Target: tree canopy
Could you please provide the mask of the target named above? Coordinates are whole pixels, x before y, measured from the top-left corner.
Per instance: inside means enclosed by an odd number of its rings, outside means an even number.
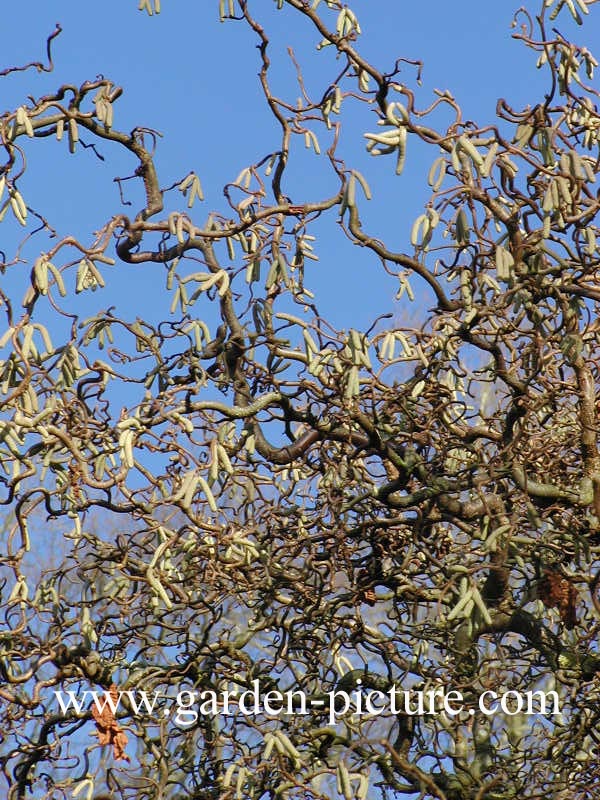
[[[160,156],[170,145],[140,117],[132,130],[118,122],[128,98],[117,75],[59,84],[51,94],[35,94],[36,78],[60,62],[60,25],[48,36],[46,60],[5,67],[3,81],[29,76],[21,102],[0,115],[0,216],[4,241],[0,267],[0,497],[5,510],[0,558],[2,624],[0,628],[1,772],[7,797],[196,800],[240,798],[506,800],[523,797],[594,798],[598,783],[600,508],[598,305],[600,297],[598,61],[579,39],[594,30],[594,0],[534,0],[516,13],[511,37],[533,57],[529,104],[513,107],[510,81],[492,119],[470,119],[447,88],[430,94],[421,87],[422,64],[393,51],[367,57],[361,49],[360,5],[333,0],[277,0],[275,8],[311,45],[301,56],[288,50],[296,81],[283,87],[271,52],[288,44],[269,30],[274,5],[251,0],[219,0],[213,21],[246,28],[272,135],[220,196],[204,198],[201,174],[161,172]],[[97,164],[114,152],[130,172],[115,177],[121,198],[89,237],[78,228],[57,229],[51,208],[36,205],[35,167],[42,158]],[[390,286],[390,302],[361,327],[347,314],[342,327],[321,314],[320,276],[355,257],[365,277],[344,290],[366,295],[376,271]],[[177,713],[172,700],[180,692],[243,692],[259,685],[261,694],[296,692],[292,712]],[[426,166],[420,178],[426,204],[414,221],[398,212],[396,233],[384,237],[379,222],[391,176],[401,186],[413,157]],[[395,687],[416,692],[459,691],[466,707],[457,715],[435,703],[435,713],[355,708],[369,690],[387,698]],[[88,704],[89,690],[159,693],[152,713],[135,713],[130,696],[113,713]],[[561,712],[531,714],[514,705],[518,692],[556,692]],[[139,294],[124,298],[114,291],[116,270],[139,270]],[[493,714],[482,713],[477,699],[490,690],[513,698]],[[319,182],[299,181],[308,153],[318,161]],[[54,693],[71,691],[83,705],[61,708]],[[349,139],[367,151],[359,166],[343,143]],[[160,12],[159,0],[141,0],[141,11]],[[355,699],[345,710],[341,692]]]

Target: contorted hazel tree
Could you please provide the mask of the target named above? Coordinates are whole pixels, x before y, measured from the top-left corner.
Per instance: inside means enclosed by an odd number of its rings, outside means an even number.
[[[120,89],[106,79],[58,87],[54,94],[27,100],[0,118],[3,231],[25,228],[27,237],[3,263],[0,399],[1,496],[8,520],[2,546],[1,711],[3,792],[10,798],[91,797],[95,792],[117,798],[420,798],[501,800],[520,797],[591,798],[598,783],[600,472],[597,432],[599,257],[597,218],[600,118],[592,52],[563,37],[555,25],[588,12],[591,1],[565,0],[517,15],[513,37],[536,55],[546,88],[523,109],[500,99],[493,121],[466,121],[449,91],[423,99],[418,65],[384,53],[376,65],[361,56],[358,16],[339,1],[278,0],[279,11],[314,40],[316,60],[338,52],[316,95],[307,90],[297,61],[301,98],[275,95],[264,3],[234,0],[219,9],[227,24],[248,26],[255,41],[260,84],[273,119],[272,139],[207,212],[198,176],[161,176],[155,167],[153,132],[118,128]],[[28,156],[49,136],[63,159],[76,158],[83,141],[99,152],[126,150],[146,197],[140,208],[121,206],[91,241],[52,228],[51,217],[20,191]],[[311,283],[317,271],[340,269],[325,259],[316,267],[315,224],[369,256],[369,270],[385,270],[405,304],[418,292],[411,328],[374,315],[371,328],[337,330],[322,317]],[[400,175],[413,147],[430,152],[430,196],[423,213],[392,246],[381,239],[377,224],[361,222],[384,198],[341,153],[344,136],[363,137],[368,151]],[[300,691],[316,703],[291,715],[200,714],[194,724],[180,725],[167,698],[185,689],[243,692],[258,679],[261,691]],[[380,713],[357,715],[336,705],[333,725],[320,701],[332,690],[389,692],[393,685],[425,691],[441,686],[464,694],[461,714],[395,715],[379,699]],[[525,716],[509,705],[489,717],[478,712],[478,695],[486,691],[555,691],[562,713]],[[154,302],[164,305],[160,321],[145,320],[111,296],[112,259],[139,273]],[[306,141],[336,186],[330,196],[286,195],[297,145]],[[161,693],[151,715],[136,714],[126,698],[115,715],[91,711],[81,692],[111,688]],[[82,702],[81,713],[57,707],[54,690],[73,691]],[[31,278],[24,295],[9,292],[26,269]],[[365,128],[349,131],[344,116],[350,109]]]

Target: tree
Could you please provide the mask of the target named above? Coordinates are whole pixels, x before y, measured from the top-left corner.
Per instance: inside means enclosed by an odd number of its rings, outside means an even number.
[[[225,190],[225,199],[206,218],[199,176],[160,176],[155,153],[168,146],[140,122],[131,133],[117,126],[121,89],[104,76],[27,99],[2,115],[1,218],[9,243],[20,224],[26,233],[1,265],[8,279],[30,263],[26,295],[2,288],[1,434],[3,504],[9,513],[2,549],[2,771],[8,797],[222,798],[418,798],[507,800],[516,797],[593,798],[598,772],[600,460],[597,441],[598,173],[600,128],[593,54],[555,29],[554,19],[583,21],[591,0],[547,0],[537,14],[520,9],[512,36],[537,57],[546,88],[523,109],[500,99],[492,122],[466,120],[455,97],[439,90],[432,103],[419,89],[421,66],[385,52],[377,65],[361,55],[359,18],[339,0],[277,0],[290,25],[303,24],[324,60],[318,89],[309,89],[296,56],[299,102],[276,95],[264,4],[247,0],[220,1],[220,20],[248,27],[258,48],[259,82],[273,120],[272,140]],[[133,190],[119,178],[124,203],[91,240],[55,229],[22,189],[29,155],[48,137],[68,141],[68,150],[126,151],[144,198],[131,212]],[[369,328],[337,328],[322,317],[312,285],[321,229],[368,255],[394,282],[404,303],[420,292],[410,327],[376,314]],[[399,246],[378,238],[378,190],[339,149],[351,106],[371,114],[363,135],[367,150],[401,176],[412,149],[427,153],[429,198]],[[114,263],[138,266],[163,310],[156,321],[108,304]],[[299,142],[319,154],[333,191],[286,196]],[[243,713],[235,703],[210,714],[210,693],[254,691],[277,707],[279,691],[294,713]],[[89,704],[89,691],[160,693],[152,713],[137,713],[126,694],[115,713]],[[6,68],[5,79],[24,69],[52,70],[59,27],[47,41],[48,63]],[[528,716],[523,692],[548,691],[549,706]],[[491,715],[479,704],[485,691],[507,696]],[[415,712],[418,693],[436,692],[430,706]],[[393,686],[412,693],[408,708]]]

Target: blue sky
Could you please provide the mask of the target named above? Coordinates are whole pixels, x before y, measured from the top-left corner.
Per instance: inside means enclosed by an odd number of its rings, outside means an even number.
[[[137,10],[136,0],[106,0],[100,5],[68,0],[53,3],[26,0],[3,9],[4,28],[14,34],[3,41],[2,65],[42,58],[47,35],[59,21],[64,31],[54,44],[55,72],[36,76],[32,71],[3,80],[3,109],[26,102],[26,96],[48,94],[64,81],[78,84],[102,74],[125,88],[115,108],[115,125],[126,130],[140,124],[161,131],[156,160],[163,186],[180,179],[192,168],[200,175],[207,200],[193,209],[200,222],[213,209],[224,210],[223,185],[237,176],[241,169],[277,147],[277,130],[261,98],[257,76],[259,61],[255,37],[242,23],[218,23],[218,3],[187,0],[162,0],[162,13],[151,18]],[[389,69],[397,57],[424,60],[424,82],[416,97],[423,107],[433,100],[433,88],[450,89],[464,109],[464,116],[482,124],[492,122],[497,99],[503,96],[516,108],[541,99],[541,75],[534,68],[534,55],[511,37],[512,4],[479,1],[407,3],[396,0],[358,0],[351,4],[364,30],[357,47],[381,69]],[[85,240],[120,208],[115,175],[130,175],[135,165],[113,148],[100,148],[107,160],[100,165],[89,150],[71,155],[54,141],[26,143],[29,170],[21,185],[26,202],[47,212],[60,233],[75,232]],[[371,111],[348,100],[344,109],[345,132],[340,148],[349,166],[363,170],[373,186],[375,199],[361,209],[367,230],[396,249],[407,248],[410,227],[427,198],[425,175],[437,152],[409,144],[407,170],[396,178],[391,160],[367,156],[362,135],[375,124]],[[404,317],[408,300],[394,301],[397,284],[385,275],[372,258],[346,243],[330,217],[317,228],[319,261],[307,283],[318,291],[320,311],[340,327],[367,328],[376,314],[388,311]],[[308,88],[318,97],[339,68],[329,50],[314,51],[318,38],[289,8],[279,12],[271,0],[253,4],[272,41],[274,88],[293,102],[298,93],[286,47],[292,45],[304,69]],[[97,295],[90,298],[90,308],[124,302],[133,311],[132,301],[140,302],[136,314],[162,312],[166,298],[161,267],[119,266],[107,272],[106,302]],[[289,169],[288,193],[297,202],[324,194],[334,186],[323,158],[298,148],[296,164]],[[591,15],[582,34],[589,43],[599,24]],[[8,272],[5,281],[27,279],[28,269]],[[565,34],[573,32],[568,13],[557,20]],[[126,186],[136,211],[141,196],[131,183]],[[404,67],[401,78],[415,87],[413,68]],[[3,228],[5,247],[12,233]],[[34,257],[35,248],[24,254]]]

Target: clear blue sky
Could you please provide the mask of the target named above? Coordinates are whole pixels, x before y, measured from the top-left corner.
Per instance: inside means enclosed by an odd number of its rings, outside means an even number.
[[[100,4],[70,0],[52,3],[26,0],[3,7],[4,36],[2,66],[42,58],[46,37],[58,20],[65,31],[54,43],[55,72],[37,76],[32,71],[2,80],[4,109],[25,102],[27,94],[48,94],[63,82],[81,83],[101,73],[125,89],[115,109],[115,126],[127,129],[139,124],[162,132],[156,159],[162,183],[168,186],[194,168],[201,177],[207,200],[194,208],[200,223],[212,209],[226,210],[221,186],[235,178],[241,169],[277,147],[277,130],[261,99],[257,77],[259,62],[255,36],[242,23],[218,23],[218,0],[162,0],[162,14],[151,18],[137,10],[137,0],[105,0]],[[425,61],[424,84],[417,97],[423,107],[433,99],[433,88],[450,89],[463,107],[466,117],[481,123],[492,122],[497,98],[503,96],[516,107],[538,101],[542,87],[532,54],[511,38],[512,3],[472,0],[407,3],[400,0],[358,0],[351,4],[364,29],[358,47],[379,67],[388,71],[397,56]],[[135,165],[114,149],[101,147],[107,161],[101,166],[88,149],[70,157],[64,142],[26,142],[29,171],[21,186],[27,203],[47,212],[60,234],[75,232],[85,240],[120,208],[114,175],[130,175]],[[409,229],[427,197],[424,175],[436,153],[415,149],[409,140],[408,168],[400,179],[394,175],[391,160],[366,156],[362,135],[375,124],[369,110],[349,101],[345,112],[347,124],[340,150],[349,165],[369,174],[376,198],[362,209],[366,229],[396,249],[408,246]],[[377,314],[388,310],[404,317],[407,300],[393,301],[397,286],[369,256],[346,244],[330,217],[318,230],[320,259],[306,283],[319,291],[319,308],[340,327],[366,328]],[[319,96],[338,68],[330,51],[315,52],[316,36],[291,10],[277,11],[273,0],[253,3],[273,40],[272,56],[282,78],[275,80],[277,90],[293,102],[298,93],[285,46],[292,45],[305,69],[306,84]],[[164,277],[159,267],[143,268],[122,265],[105,273],[110,282],[105,301],[97,294],[77,301],[98,308],[126,300],[131,313],[164,312]],[[332,184],[323,159],[303,150],[290,170],[289,194],[296,201],[315,198]],[[600,29],[593,13],[579,37],[590,43]],[[27,278],[28,269],[8,271],[4,282]],[[557,20],[567,35],[573,28],[567,13]],[[401,77],[414,86],[414,72],[407,66]],[[12,236],[4,222],[4,248]],[[137,211],[140,194],[130,193]],[[356,291],[363,280],[368,291]],[[34,258],[35,248],[23,252]]]

